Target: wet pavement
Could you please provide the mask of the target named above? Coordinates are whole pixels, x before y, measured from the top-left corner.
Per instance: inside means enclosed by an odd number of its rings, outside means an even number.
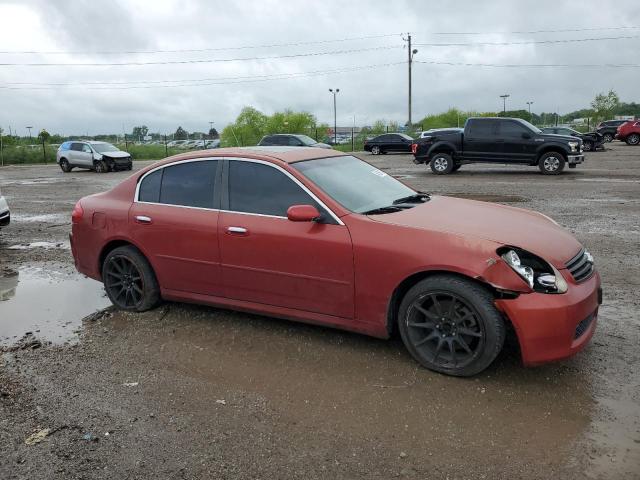
[[[0,366],[0,478],[362,478],[640,478],[640,255],[640,148],[613,143],[608,151],[588,154],[586,164],[557,177],[545,177],[528,167],[464,166],[458,174],[438,178],[403,154],[363,157],[416,188],[430,192],[501,203],[541,211],[568,228],[594,254],[605,290],[598,328],[590,346],[578,356],[563,362],[527,369],[521,366],[516,345],[510,344],[486,372],[471,379],[449,378],[417,367],[397,339],[382,341],[349,333],[205,307],[170,303],[144,315],[107,312],[82,319],[107,303],[97,282],[75,275],[68,247],[69,215],[77,198],[114,186],[130,172],[99,175],[84,171],[65,175],[53,166],[0,168],[0,185],[12,208],[13,225],[0,232],[0,335],[5,346],[18,342],[26,332],[42,336],[43,347],[7,350]],[[51,431],[40,444],[27,446],[23,440],[46,427]]]

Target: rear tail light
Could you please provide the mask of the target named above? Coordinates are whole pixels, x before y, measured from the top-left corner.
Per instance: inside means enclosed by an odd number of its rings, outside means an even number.
[[[414,142],[411,146],[411,150],[412,154],[414,154],[415,155],[417,151],[418,145],[415,143]]]
[[[81,221],[84,214],[84,211],[81,205],[80,201],[78,201],[75,206],[72,212],[72,223],[76,224],[81,222],[79,221]]]

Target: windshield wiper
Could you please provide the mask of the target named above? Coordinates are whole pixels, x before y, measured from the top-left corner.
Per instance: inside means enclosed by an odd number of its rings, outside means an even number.
[[[361,212],[361,214],[366,215],[383,214],[390,213],[394,213],[403,210],[401,207],[393,206],[394,205],[390,206],[385,206],[377,208],[363,212]]]
[[[423,192],[419,192],[415,194],[397,199],[393,201],[393,205],[397,205],[406,203],[410,203],[425,202],[430,200],[430,196]]]

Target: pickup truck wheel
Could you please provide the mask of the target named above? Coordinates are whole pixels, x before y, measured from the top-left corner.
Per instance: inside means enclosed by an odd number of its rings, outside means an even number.
[[[613,135],[610,133],[605,133],[603,136],[603,140],[608,143],[613,141]]]
[[[589,141],[585,141],[583,145],[584,151],[593,151],[593,143]]]
[[[538,164],[539,168],[543,174],[552,175],[556,175],[562,172],[564,168],[565,164],[564,157],[560,153],[554,152],[547,152],[541,156]]]
[[[418,283],[407,292],[400,306],[398,314],[398,326],[403,342],[410,353],[420,364],[429,369],[453,376],[472,376],[486,369],[496,358],[503,346],[505,335],[505,325],[502,317],[494,305],[494,298],[489,291],[473,281],[450,275],[437,275],[425,279]]]
[[[640,144],[640,134],[638,134],[634,133],[634,134],[629,135],[626,140],[626,143],[629,145],[636,145]]]
[[[374,146],[371,148],[371,152],[373,155],[377,155],[381,153],[380,147],[378,146]]]
[[[443,153],[438,153],[433,156],[430,162],[430,167],[433,173],[439,175],[449,174],[453,171],[454,167],[454,163],[452,158],[449,154]]]

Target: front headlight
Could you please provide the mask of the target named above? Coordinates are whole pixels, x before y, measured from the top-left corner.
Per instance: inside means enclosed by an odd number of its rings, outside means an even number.
[[[568,290],[568,285],[556,268],[540,258],[528,252],[519,249],[508,248],[497,251],[503,259],[528,285],[532,290],[542,293],[564,293]]]
[[[577,152],[578,150],[579,142],[577,142],[569,141],[568,144],[572,152]]]

